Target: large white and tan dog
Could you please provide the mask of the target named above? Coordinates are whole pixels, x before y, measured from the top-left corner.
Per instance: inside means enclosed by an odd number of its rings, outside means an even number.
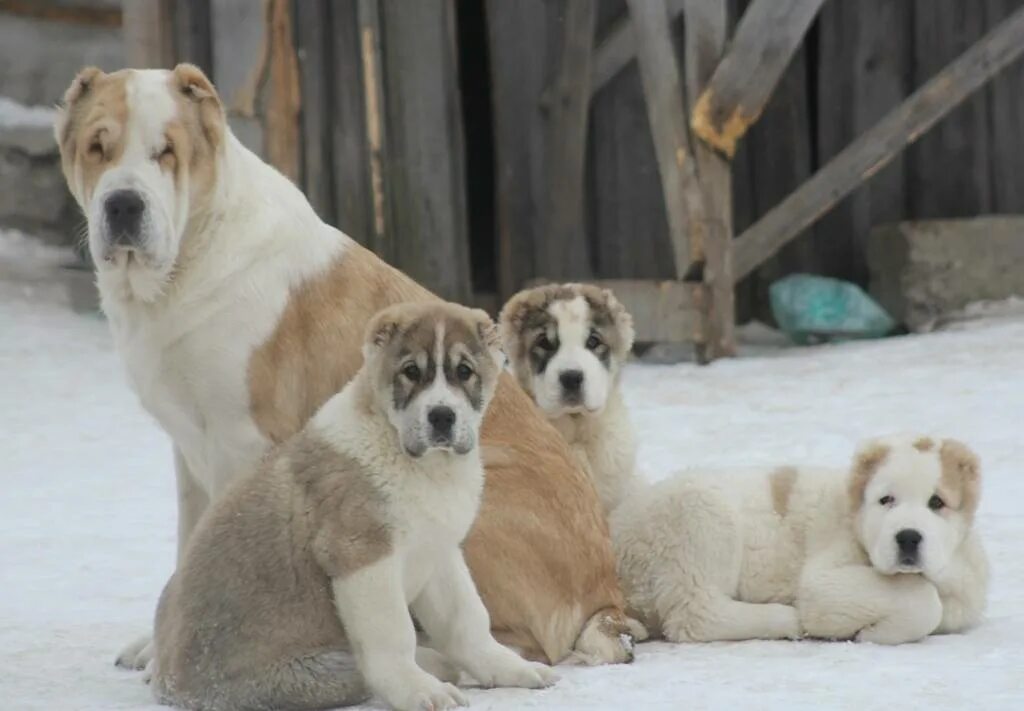
[[[298,188],[244,147],[231,132],[215,88],[197,68],[182,64],[173,70],[82,71],[68,89],[55,126],[67,183],[88,218],[90,252],[95,260],[102,304],[137,395],[173,439],[179,498],[179,555],[201,513],[237,477],[251,471],[267,449],[298,431],[319,406],[351,379],[362,362],[358,343],[370,316],[389,304],[437,298],[318,218]],[[532,657],[556,663],[575,651],[594,661],[626,661],[630,654],[611,546],[597,496],[558,435],[508,377],[502,376],[482,431],[488,476],[480,515],[465,544],[468,562],[497,634]],[[120,656],[123,664],[144,666],[152,648],[141,641]]]
[[[631,316],[610,291],[592,285],[570,283],[540,286],[519,292],[505,304],[499,317],[499,328],[512,370],[520,384],[565,438],[578,461],[594,482],[606,512],[612,511],[636,486],[636,449],[634,431],[620,391],[620,375],[633,344],[634,334]]]
[[[621,578],[631,609],[652,631],[672,641],[698,641],[816,637],[894,644],[918,640],[934,632],[957,632],[978,623],[985,607],[988,580],[987,561],[973,523],[980,492],[979,463],[972,451],[955,441],[896,435],[863,444],[848,471],[785,467],[773,470],[687,472],[658,483],[626,500],[612,515],[611,522]]]
[[[454,680],[444,667],[446,660],[487,686],[543,687],[555,680],[550,669],[524,660],[491,637],[488,614],[475,589],[460,547],[476,514],[485,478],[476,437],[504,361],[493,324],[487,314],[446,303],[390,306],[371,321],[364,344],[364,366],[341,392],[327,401],[302,430],[274,451],[255,474],[236,482],[200,521],[158,605],[152,686],[159,701],[205,711],[243,709],[321,709],[361,702],[370,690],[396,709],[445,709],[467,703],[460,690],[429,673],[430,669]],[[443,659],[431,650],[418,650],[409,606]]]

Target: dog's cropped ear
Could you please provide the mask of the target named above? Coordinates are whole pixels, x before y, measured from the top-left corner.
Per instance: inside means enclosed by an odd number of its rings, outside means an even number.
[[[624,353],[629,353],[634,345],[635,335],[634,322],[631,314],[619,301],[612,291],[608,289],[601,289],[608,310],[621,340],[621,348]]]
[[[401,324],[401,311],[393,307],[383,309],[371,318],[365,331],[363,347],[364,359],[368,359],[370,355],[386,347],[398,332]]]
[[[182,63],[177,65],[173,71],[174,84],[181,95],[197,106],[201,126],[208,141],[215,147],[220,145],[223,138],[226,120],[223,107],[214,85],[199,67],[188,63]]]
[[[80,70],[66,91],[60,104],[57,109],[54,125],[54,134],[58,145],[63,155],[73,122],[71,118],[76,105],[89,94],[97,80],[105,75],[102,70],[93,66],[89,66]]]
[[[939,450],[939,455],[942,468],[941,479],[941,488],[948,506],[972,516],[979,504],[981,481],[980,462],[976,454],[963,443],[953,439],[944,439]]]
[[[480,309],[473,309],[472,313],[476,321],[477,335],[499,368],[504,366],[506,359],[499,328],[487,313]]]
[[[855,454],[849,476],[848,489],[851,507],[854,512],[858,511],[863,504],[865,492],[869,482],[888,456],[890,451],[889,445],[873,440],[862,445]]]

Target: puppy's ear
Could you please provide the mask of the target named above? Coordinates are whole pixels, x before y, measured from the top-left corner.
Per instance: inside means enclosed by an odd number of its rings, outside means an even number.
[[[193,64],[183,63],[177,65],[173,71],[174,82],[180,94],[196,105],[204,134],[212,146],[219,146],[223,138],[226,121],[222,104],[214,86],[202,70]]]
[[[869,441],[861,446],[855,455],[849,476],[848,489],[851,506],[854,512],[858,511],[863,504],[866,487],[872,478],[889,454],[889,446],[877,441]]]
[[[511,297],[502,308],[498,318],[498,335],[506,354],[513,358],[517,358],[519,340],[530,310],[536,306],[538,289],[532,289],[519,292]]]
[[[58,106],[54,124],[54,132],[56,141],[62,153],[65,153],[65,146],[69,138],[72,125],[71,117],[76,106],[82,99],[88,95],[97,80],[105,75],[102,70],[93,66],[89,66],[80,70],[64,94],[62,103]]]
[[[610,289],[601,289],[608,310],[611,315],[615,327],[619,334],[623,353],[629,353],[634,345],[635,333],[633,320],[632,316],[616,297]]]
[[[365,331],[363,349],[364,359],[368,359],[373,354],[387,346],[398,332],[401,324],[401,314],[396,308],[392,307],[378,312],[369,322]]]
[[[954,439],[944,439],[939,450],[940,461],[942,468],[941,481],[947,497],[954,500],[947,500],[947,504],[969,515],[973,515],[979,503],[981,482],[980,462],[976,454],[964,444]]]
[[[478,309],[473,309],[473,315],[476,320],[476,325],[477,335],[482,343],[487,349],[492,358],[499,367],[503,367],[506,360],[499,328],[485,311]]]

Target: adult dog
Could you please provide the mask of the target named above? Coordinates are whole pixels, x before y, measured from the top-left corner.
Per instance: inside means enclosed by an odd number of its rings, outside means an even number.
[[[361,365],[359,342],[369,318],[387,304],[437,298],[338,231],[320,221],[299,189],[242,145],[231,132],[214,86],[198,68],[183,64],[172,70],[81,71],[68,90],[54,127],[69,188],[85,213],[102,305],[136,394],[173,440],[179,504],[178,557],[200,515],[235,477],[251,472],[267,449],[298,431],[319,406],[351,379]],[[502,376],[482,430],[487,479],[480,515],[465,545],[468,562],[498,637],[530,657],[555,664],[575,651],[584,659],[605,662],[628,661],[631,652],[607,529],[593,485],[574,463],[564,443],[507,374]],[[142,639],[121,654],[120,663],[140,668],[151,657],[151,645]]]
[[[918,640],[932,633],[961,631],[979,622],[986,604],[988,564],[973,521],[980,495],[980,472],[977,457],[960,442],[902,435],[863,443],[848,471],[787,467],[729,472],[686,472],[628,498],[612,515],[613,537],[630,606],[651,631],[676,642],[811,637],[846,639],[894,644]]]

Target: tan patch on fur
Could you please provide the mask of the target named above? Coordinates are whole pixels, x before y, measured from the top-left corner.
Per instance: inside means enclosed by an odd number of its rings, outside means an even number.
[[[315,558],[329,577],[342,577],[373,563],[390,554],[393,548],[392,532],[386,517],[386,501],[384,495],[374,487],[357,461],[314,436],[304,434],[287,444],[285,456],[295,482],[303,494],[312,530],[317,531],[312,544]]]
[[[177,117],[169,123],[166,132],[174,147],[175,159],[176,181],[180,188],[187,176],[192,201],[191,212],[195,214],[204,210],[212,196],[217,174],[217,154],[222,149],[226,124],[226,119],[221,102],[213,85],[201,70],[190,64],[179,64],[170,75],[169,87],[177,106]]]
[[[480,512],[465,544],[466,559],[495,629],[524,648],[538,650],[546,661],[559,662],[568,655],[584,623],[599,609],[623,607],[607,525],[593,484],[574,461],[566,443],[507,374],[502,373],[482,426],[481,440],[488,453],[486,482]],[[340,389],[357,371],[363,358],[357,345],[374,313],[389,305],[406,301],[430,301],[439,299],[358,245],[352,245],[321,274],[295,289],[274,333],[251,356],[248,373],[251,412],[256,423],[269,439],[278,442],[297,431],[325,400]]]
[[[890,446],[876,442],[868,444],[857,452],[851,469],[848,490],[853,511],[859,510],[863,503],[864,492],[871,478],[885,460],[890,451]]]
[[[934,440],[928,437],[921,437],[913,443],[914,448],[921,452],[927,452],[934,448],[935,445]]]
[[[773,509],[780,517],[784,517],[788,514],[790,497],[799,471],[790,465],[774,470],[769,476]]]
[[[978,506],[980,495],[980,462],[975,453],[964,444],[956,440],[944,439],[938,452],[942,466],[940,484],[940,493],[946,504],[972,518]]]

